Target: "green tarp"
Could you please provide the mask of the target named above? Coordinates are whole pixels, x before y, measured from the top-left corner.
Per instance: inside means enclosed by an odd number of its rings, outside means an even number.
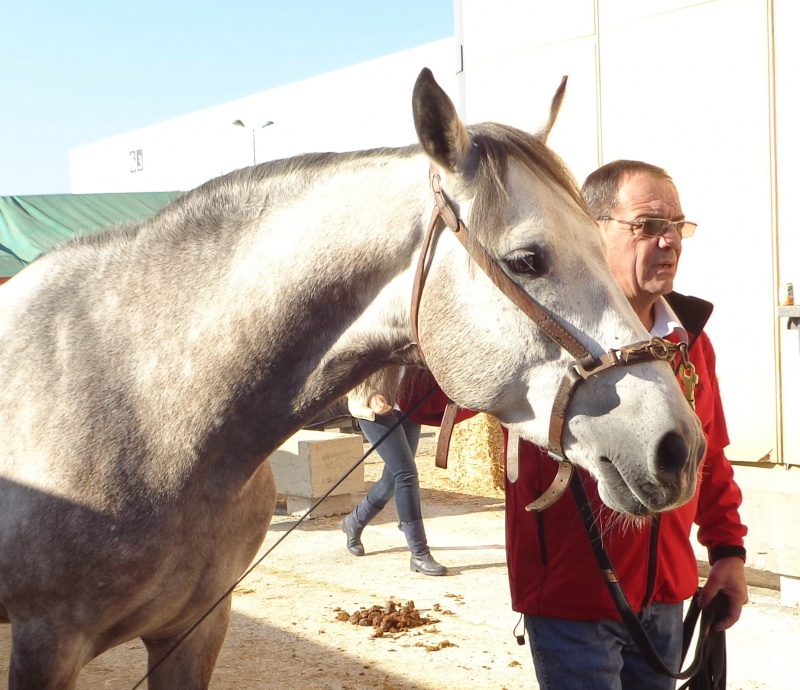
[[[152,215],[183,193],[181,192],[155,192],[151,193],[124,193],[24,196],[12,196],[0,197],[0,278],[12,276],[47,249],[78,234],[92,233],[113,224],[140,221]]]

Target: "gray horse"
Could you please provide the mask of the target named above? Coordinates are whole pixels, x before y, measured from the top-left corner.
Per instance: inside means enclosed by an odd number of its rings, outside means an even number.
[[[601,238],[584,209],[574,182],[540,138],[495,123],[466,127],[427,69],[414,88],[413,112],[421,144],[399,149],[309,155],[240,170],[203,184],[141,224],[70,241],[42,256],[0,289],[0,590],[0,618],[12,624],[11,690],[74,689],[81,668],[104,650],[139,636],[147,647],[150,669],[243,573],[262,544],[277,496],[267,457],[282,441],[365,377],[386,364],[420,362],[409,319],[414,267],[433,204],[428,177],[431,164],[473,236],[522,290],[536,297],[594,355],[648,337],[606,269]],[[549,408],[570,356],[554,344],[473,265],[463,247],[447,231],[435,242],[419,307],[418,334],[427,365],[450,396],[467,407],[494,413],[513,431],[537,443],[546,443]],[[671,507],[689,498],[703,447],[702,433],[667,363],[652,361],[595,376],[575,393],[566,418],[564,448],[570,459],[597,474],[600,464],[614,464],[615,474],[603,473],[609,503],[639,514]],[[149,677],[149,688],[164,690],[206,688],[229,623],[229,596]],[[673,452],[664,471],[665,443]]]

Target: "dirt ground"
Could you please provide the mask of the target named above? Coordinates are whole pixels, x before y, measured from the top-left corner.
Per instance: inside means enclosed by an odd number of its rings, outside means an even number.
[[[396,515],[390,505],[362,536],[368,555],[358,559],[348,553],[336,518],[320,518],[302,523],[235,590],[232,623],[211,683],[212,690],[246,690],[268,688],[287,690],[390,690],[538,688],[527,646],[519,646],[513,633],[519,616],[511,611],[505,569],[502,499],[453,491],[444,472],[432,466],[433,430],[425,430],[419,456],[425,524],[433,554],[450,569],[446,577],[429,577],[410,572],[403,535],[396,529]],[[741,622],[728,634],[728,690],[797,690],[797,651],[800,640],[800,610],[780,606],[778,591],[754,586]],[[96,659],[82,673],[79,690],[132,690],[146,672],[146,658],[142,644],[133,640]],[[375,637],[373,629],[337,620],[337,613],[384,605],[390,600],[400,603],[413,601],[421,615],[437,621],[393,636]],[[296,524],[296,518],[278,515],[272,522],[262,553]],[[11,631],[0,627],[0,675],[4,689]],[[376,480],[382,467],[379,460],[369,457],[364,473],[368,482]]]

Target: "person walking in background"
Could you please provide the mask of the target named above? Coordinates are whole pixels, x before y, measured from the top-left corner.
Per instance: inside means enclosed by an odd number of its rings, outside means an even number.
[[[363,556],[365,552],[361,539],[362,532],[367,524],[378,515],[394,496],[400,529],[405,535],[410,553],[410,569],[432,577],[446,574],[447,568],[435,560],[429,550],[422,517],[418,472],[415,460],[421,429],[420,423],[407,419],[382,442],[377,451],[384,463],[382,475],[358,505],[340,524],[342,530],[347,536],[347,548],[354,556]],[[359,424],[368,442],[374,445],[400,418],[401,414],[395,403],[397,391],[402,383],[402,367],[388,367],[374,374],[348,394],[348,407],[351,414],[359,420]]]

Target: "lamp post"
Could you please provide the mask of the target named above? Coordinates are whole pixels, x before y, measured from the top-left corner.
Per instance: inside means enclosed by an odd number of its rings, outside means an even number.
[[[253,161],[253,165],[257,164],[256,163],[256,153],[255,136],[255,132],[257,128],[252,127],[248,127],[241,119],[237,119],[232,122],[232,125],[239,127],[251,129],[252,137]],[[258,128],[264,128],[272,125],[275,123],[271,120],[267,121]]]

